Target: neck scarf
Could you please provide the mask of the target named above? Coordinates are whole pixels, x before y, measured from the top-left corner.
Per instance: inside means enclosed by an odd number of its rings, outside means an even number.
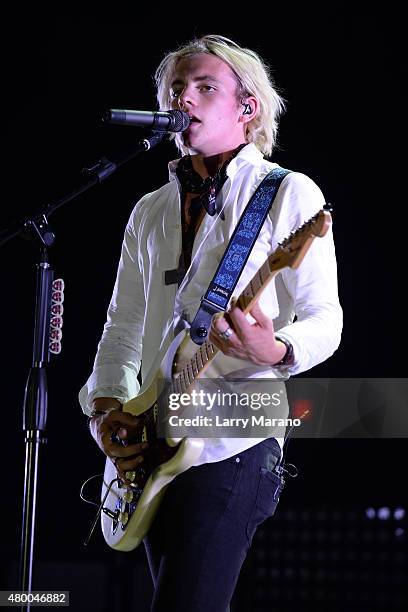
[[[226,170],[230,162],[247,143],[244,143],[239,146],[217,171],[214,176],[210,176],[204,179],[194,170],[192,163],[191,156],[187,155],[181,158],[176,169],[176,174],[181,184],[183,192],[197,194],[197,197],[193,199],[191,207],[194,205],[195,210],[200,209],[202,205],[210,216],[214,216],[216,212],[216,198],[227,178]]]

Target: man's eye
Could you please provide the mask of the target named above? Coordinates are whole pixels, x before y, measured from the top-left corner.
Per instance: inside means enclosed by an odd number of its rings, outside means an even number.
[[[207,85],[202,85],[200,89],[206,91],[215,91],[215,88],[213,86]]]

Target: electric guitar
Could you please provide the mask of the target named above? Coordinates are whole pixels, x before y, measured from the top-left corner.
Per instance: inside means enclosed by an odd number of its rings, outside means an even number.
[[[170,391],[178,394],[191,392],[195,380],[199,378],[219,378],[226,374],[224,362],[229,360],[208,340],[199,346],[191,341],[188,330],[183,330],[175,338],[161,360],[160,365],[151,381],[141,388],[139,395],[122,405],[124,411],[140,417],[144,420],[140,439],[131,442],[149,441],[149,447],[144,454],[144,463],[136,468],[131,486],[125,485],[117,476],[115,467],[110,459],[106,460],[102,489],[101,524],[104,537],[110,547],[123,551],[130,551],[141,543],[152,523],[168,485],[177,475],[187,470],[198,461],[204,446],[204,440],[199,438],[158,438],[156,429],[160,399],[165,385],[170,385]],[[329,211],[322,209],[281,243],[267,259],[237,299],[237,305],[245,313],[249,312],[266,285],[285,267],[298,268],[315,238],[324,236],[333,222]]]

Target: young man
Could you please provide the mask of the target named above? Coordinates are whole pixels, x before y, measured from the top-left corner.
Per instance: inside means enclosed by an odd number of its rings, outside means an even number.
[[[123,403],[137,395],[139,388],[137,377],[141,362],[143,382],[157,367],[157,355],[168,347],[176,331],[190,324],[244,209],[261,181],[277,165],[265,160],[264,155],[270,156],[276,139],[277,121],[284,106],[259,55],[220,36],[204,36],[165,56],[156,73],[159,106],[163,109],[181,109],[192,118],[188,129],[174,137],[183,157],[169,164],[170,182],[139,200],[127,224],[117,279],[92,374],[80,393],[81,406],[90,419],[91,433],[104,454],[112,460],[122,481],[143,461],[143,445],[134,442],[138,419],[120,409]],[[169,486],[145,543],[155,588],[152,610],[156,612],[172,609],[181,612],[223,612],[228,608],[241,568],[257,526],[276,510],[276,482],[270,474],[280,457],[281,445],[276,439],[232,438],[209,443],[196,465],[180,475]],[[248,318],[238,307],[232,307],[227,317],[214,316],[209,340],[228,358],[242,360],[247,376],[270,378],[300,373],[327,359],[340,344],[342,313],[337,294],[336,261],[331,232],[315,241],[298,270],[286,268],[267,287]],[[306,176],[292,171],[284,178],[234,293],[238,295],[280,241],[322,208],[325,202],[319,188]],[[181,283],[166,283],[166,271],[177,269],[184,271]],[[115,443],[112,432],[129,443],[125,446]]]

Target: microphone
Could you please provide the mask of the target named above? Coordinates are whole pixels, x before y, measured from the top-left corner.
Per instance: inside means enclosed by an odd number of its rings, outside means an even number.
[[[102,120],[107,123],[136,126],[150,128],[156,131],[177,132],[181,132],[187,129],[190,123],[190,118],[188,114],[180,110],[158,111],[144,111],[121,109],[109,109],[102,116]]]

